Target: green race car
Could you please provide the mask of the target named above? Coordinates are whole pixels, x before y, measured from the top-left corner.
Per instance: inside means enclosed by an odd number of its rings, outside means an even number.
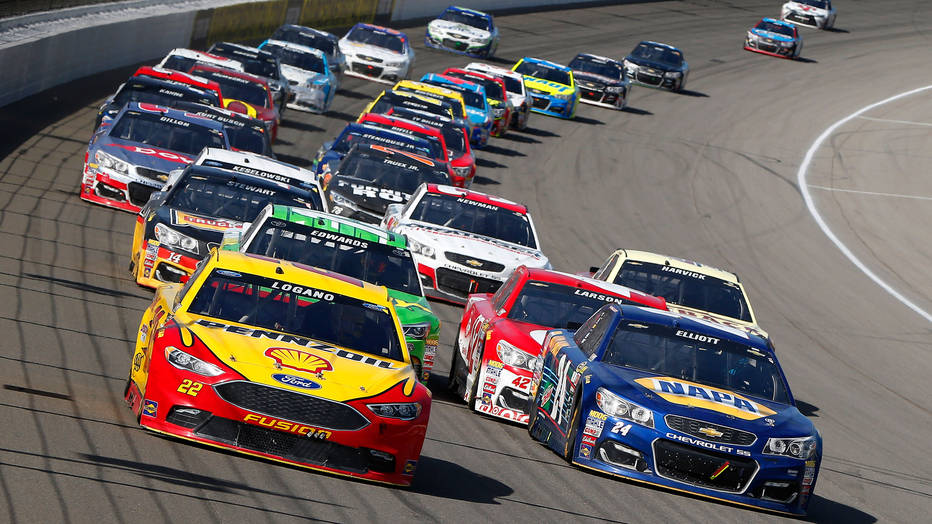
[[[439,341],[440,321],[430,308],[421,288],[415,264],[404,236],[354,220],[311,210],[278,205],[268,205],[245,231],[235,230],[226,234],[222,245],[223,249],[287,260],[337,273],[377,285],[385,286],[402,325],[412,362],[421,381],[426,384],[434,362]]]

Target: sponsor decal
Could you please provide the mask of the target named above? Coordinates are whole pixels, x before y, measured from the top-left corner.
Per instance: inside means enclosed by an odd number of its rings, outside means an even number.
[[[134,372],[138,372],[141,367],[142,360],[144,356],[144,354],[140,352],[141,353],[136,353],[133,360],[133,368]]]
[[[145,399],[142,410],[142,415],[150,417],[157,417],[158,407],[158,402],[151,400]]]
[[[165,116],[159,118],[159,121],[167,123],[178,126],[186,127],[190,127],[191,124],[187,122],[173,118]]]
[[[716,345],[720,342],[719,338],[687,331],[683,330],[677,330],[675,334],[677,336],[693,340],[704,343],[711,343],[712,345]]]
[[[659,267],[661,271],[689,277],[699,280],[705,280],[707,275],[693,271],[686,270],[679,268],[664,265]]]
[[[314,374],[320,374],[324,372],[333,370],[331,363],[327,360],[316,355],[295,349],[270,347],[265,352],[266,356],[275,360],[278,365],[299,371],[302,371]]]
[[[737,449],[733,447],[712,443],[686,436],[678,435],[674,433],[666,433],[665,436],[669,439],[678,441],[695,446],[726,453],[730,453],[745,456],[750,456],[750,451],[741,449]]]
[[[203,229],[208,229],[216,231],[224,231],[228,229],[242,226],[240,222],[202,217],[175,210],[171,210],[171,224],[183,226],[191,226]]]
[[[382,187],[378,187],[354,183],[350,183],[340,180],[337,186],[342,187],[351,186],[353,195],[368,198],[376,198],[396,203],[402,203],[409,199],[410,195],[394,189]]]
[[[334,294],[327,292],[285,282],[275,281],[271,285],[272,288],[314,299],[329,301],[333,301],[335,297]]]
[[[489,365],[486,369],[485,372],[488,377],[493,377],[497,378],[501,376],[502,368]]]
[[[335,242],[353,247],[362,248],[368,248],[371,243],[367,241],[340,234],[339,234],[317,229],[313,229],[308,232],[309,236],[321,239],[322,240]],[[420,304],[399,301],[395,298],[393,301],[396,305],[404,304],[404,307],[417,306],[426,309],[419,305]]]
[[[554,390],[553,385],[549,385],[543,392],[541,396],[541,404],[546,405],[551,398]]]
[[[590,458],[591,456],[592,449],[591,445],[586,444],[582,444],[580,447],[580,455],[585,458]]]
[[[718,468],[710,477],[710,481],[715,479],[727,470],[730,465],[730,461],[726,461],[723,465]]]
[[[233,180],[231,180],[226,183],[227,186],[252,192],[268,196],[275,196],[276,193],[277,192],[271,189],[263,188],[240,182]]]
[[[169,151],[147,147],[132,146],[116,144],[109,144],[113,147],[118,147],[133,152],[149,156],[153,156],[174,162],[187,164],[192,162],[192,159],[180,154]]]
[[[600,436],[602,431],[601,428],[592,427],[588,425],[586,425],[583,430],[584,435],[590,435],[594,437],[596,437]]]
[[[591,445],[595,445],[596,443],[596,438],[592,436],[588,435],[584,435],[581,437],[583,445],[584,444]]]
[[[607,415],[598,411],[592,410],[590,410],[588,417],[593,418],[604,421],[607,420]]]
[[[500,407],[491,405],[477,405],[477,411],[505,419],[521,423],[527,423],[529,419],[528,415],[520,411]]]
[[[243,421],[252,424],[280,431],[284,431],[314,439],[324,440],[329,439],[333,432],[330,431],[295,423],[270,417],[250,413],[243,416]]]
[[[663,399],[675,404],[708,409],[746,420],[755,420],[759,418],[776,414],[776,412],[762,405],[735,393],[729,391],[669,377],[646,377],[634,380],[640,385],[656,393]]]
[[[481,396],[480,402],[487,405],[491,404],[491,395],[487,393],[483,393],[482,398]]]
[[[321,387],[320,384],[304,378],[286,374],[274,374],[271,378],[283,384],[303,389],[317,389]]]
[[[417,461],[413,460],[409,460],[404,464],[403,471],[403,475],[414,475],[417,465]]]

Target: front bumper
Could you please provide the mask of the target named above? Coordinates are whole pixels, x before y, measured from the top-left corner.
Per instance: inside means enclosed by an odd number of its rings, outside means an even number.
[[[122,175],[95,168],[85,162],[80,191],[80,196],[82,200],[133,213],[138,213],[148,200],[152,193],[159,190],[162,186],[161,181],[152,181],[129,175]]]
[[[512,368],[503,364],[499,360],[491,359],[482,362],[478,377],[479,385],[474,407],[478,412],[524,425],[528,424],[527,402],[530,394],[530,385],[533,374],[530,370]]]
[[[142,244],[141,248],[134,258],[134,265],[135,279],[138,285],[151,288],[155,288],[166,283],[180,283],[183,277],[191,275],[202,257],[194,257],[189,254],[177,252],[162,245],[156,240],[145,239]]]
[[[362,401],[335,402],[286,389],[221,377],[209,378],[175,368],[156,355],[151,362],[144,395],[135,382],[131,381],[125,398],[139,417],[140,425],[147,429],[220,448],[321,471],[395,485],[410,486],[426,431],[429,406],[414,420],[408,421],[378,417],[369,412]],[[275,403],[265,403],[261,413],[241,406],[250,402],[249,395],[236,396],[239,390],[275,398]],[[334,429],[326,423],[314,423],[336,418],[336,412],[353,414],[353,425],[344,424],[343,429]]]
[[[387,66],[383,60],[373,57],[369,60],[354,56],[346,55],[346,75],[376,81],[381,83],[394,85],[398,81],[407,78],[409,66],[409,64],[403,64],[399,66]]]
[[[534,93],[530,95],[532,102],[531,111],[533,112],[565,119],[570,119],[574,117],[578,98],[574,96],[569,100],[558,98],[551,96]]]
[[[424,42],[427,47],[435,49],[439,49],[475,58],[488,58],[492,53],[492,40],[484,44],[474,44],[466,40],[448,37],[433,36],[428,32],[425,36]]]
[[[799,25],[802,25],[819,29],[824,29],[827,23],[828,17],[826,16],[820,16],[819,16],[790,10],[783,12],[781,18],[786,21]]]
[[[421,255],[415,255],[423,289],[426,297],[449,302],[459,305],[464,305],[469,294],[476,293],[494,293],[502,285],[503,281],[496,278],[492,275],[482,276],[474,276],[452,267],[448,267],[444,264],[436,268],[420,261]]]
[[[453,174],[451,177],[451,186],[467,188],[470,187],[474,178],[476,172],[476,168],[474,159],[468,160],[468,155],[463,156],[453,160],[452,164],[453,170]],[[465,175],[457,174],[457,168],[469,168]]]
[[[592,89],[580,87],[580,102],[597,106],[615,109],[622,109],[626,107],[627,101],[627,89],[620,92],[610,92],[604,89]]]
[[[630,80],[630,82],[649,87],[673,90],[682,88],[683,82],[683,76],[675,77],[666,76],[663,71],[652,70],[644,68],[626,68],[626,74]]]
[[[583,467],[634,480],[715,499],[777,512],[804,515],[815,484],[819,460],[806,461],[762,454],[737,446],[719,446],[717,451],[679,441],[680,434],[666,427],[662,418],[655,420],[656,429],[647,428],[623,419],[608,416],[594,409],[582,411],[579,432],[579,442],[573,448],[573,462]],[[760,437],[752,448],[760,449],[766,439]],[[547,419],[547,414],[539,409],[538,416]]]
[[[322,113],[328,111],[334,97],[327,97],[327,89],[323,88],[319,89],[307,87],[308,86],[293,85],[294,97],[287,105],[288,108],[315,113]]]
[[[751,40],[746,37],[744,48],[746,50],[772,56],[790,59],[795,57],[796,49],[796,45],[788,47],[781,46],[775,43],[771,44],[757,40]]]

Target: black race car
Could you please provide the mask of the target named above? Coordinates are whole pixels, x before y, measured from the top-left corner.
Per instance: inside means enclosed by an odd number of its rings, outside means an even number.
[[[624,71],[624,65],[620,62],[610,58],[584,53],[579,53],[569,64],[580,91],[580,102],[623,110],[627,104],[627,97],[630,90],[630,83]]]
[[[664,88],[673,91],[680,91],[685,87],[689,71],[689,67],[681,51],[671,45],[649,41],[643,41],[638,44],[624,60],[625,71],[628,78],[633,82],[650,87]]]

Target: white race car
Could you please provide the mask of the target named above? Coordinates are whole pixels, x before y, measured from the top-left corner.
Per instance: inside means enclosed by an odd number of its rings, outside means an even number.
[[[243,64],[236,60],[221,56],[208,53],[185,48],[174,48],[159,63],[156,67],[180,71],[186,73],[195,65],[200,64],[207,64],[242,72],[245,71]]]
[[[339,87],[339,80],[329,67],[325,53],[317,49],[289,42],[276,40],[267,40],[258,47],[272,54],[280,59],[282,73],[288,80],[295,97],[286,107],[319,113],[327,112]]]
[[[357,23],[339,42],[339,48],[345,56],[346,68],[345,74],[389,84],[393,84],[399,80],[409,78],[414,65],[415,54],[408,38],[404,33],[388,28],[371,24]]]
[[[820,29],[833,29],[837,14],[837,10],[832,5],[831,0],[795,0],[784,3],[781,10],[781,18],[792,23],[814,27]]]
[[[412,251],[426,296],[464,305],[470,293],[494,293],[518,266],[524,265],[530,268],[551,268],[549,261],[540,250],[538,237],[531,218],[525,206],[487,194],[444,185],[422,184],[407,203],[388,206],[380,227],[407,235],[409,247]]]
[[[523,130],[527,128],[532,101],[528,95],[524,80],[524,76],[509,69],[480,62],[471,62],[464,69],[502,78],[506,87],[506,93],[514,108],[509,125],[511,128]]]

